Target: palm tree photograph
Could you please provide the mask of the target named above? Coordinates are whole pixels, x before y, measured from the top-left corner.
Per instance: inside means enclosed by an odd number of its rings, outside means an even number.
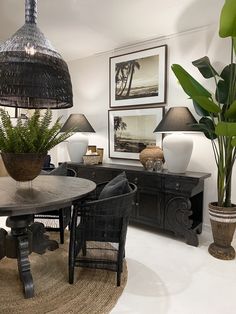
[[[110,107],[129,106],[165,103],[166,95],[166,70],[167,46],[165,45],[116,56],[112,57],[111,56],[109,65],[110,67]]]
[[[158,71],[159,67],[159,55],[152,56],[129,61],[118,63],[116,64],[115,85],[115,100],[123,99],[136,98],[147,97],[158,96],[159,84],[158,85],[159,79]]]

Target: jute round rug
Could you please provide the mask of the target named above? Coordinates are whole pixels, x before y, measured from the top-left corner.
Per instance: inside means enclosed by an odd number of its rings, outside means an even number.
[[[109,313],[116,303],[122,293],[127,280],[127,268],[125,263],[120,287],[116,287],[116,273],[111,271],[81,268],[75,268],[75,282],[72,286],[68,282],[68,239],[65,244],[60,246],[57,250],[52,252],[48,251],[44,255],[40,255],[33,253],[30,255],[31,267],[31,272],[33,277],[35,289],[35,297],[30,299],[24,299],[22,291],[22,286],[18,275],[17,262],[13,259],[5,258],[0,261],[0,313],[12,313],[16,314],[21,313],[28,314],[35,313],[39,314],[46,313],[63,314],[67,313],[86,314],[93,314],[91,313],[102,314]],[[56,240],[60,236],[56,234]]]

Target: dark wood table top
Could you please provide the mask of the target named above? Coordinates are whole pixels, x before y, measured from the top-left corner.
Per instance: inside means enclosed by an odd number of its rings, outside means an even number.
[[[40,175],[30,183],[31,182],[17,182],[10,177],[0,177],[0,216],[15,216],[28,214],[32,214],[45,211],[57,209],[71,205],[73,201],[79,200],[91,192],[96,188],[96,184],[92,181],[76,177],[42,175]]]

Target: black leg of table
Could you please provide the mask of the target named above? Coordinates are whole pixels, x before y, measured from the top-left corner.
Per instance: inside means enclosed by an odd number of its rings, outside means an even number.
[[[38,222],[34,222],[36,223],[31,224],[29,228],[29,229],[32,233],[32,251],[38,254],[43,254],[45,253],[47,249],[51,251],[52,251],[56,250],[59,246],[57,241],[53,240],[50,240],[48,235],[45,234],[45,228],[43,224]]]
[[[0,259],[4,257],[4,256],[17,259],[19,275],[22,282],[25,298],[30,298],[34,296],[34,287],[33,280],[30,268],[30,262],[28,257],[32,251],[41,254],[45,253],[46,249],[53,250],[58,249],[58,244],[56,241],[50,240],[48,236],[44,234],[45,230],[43,224],[39,223],[33,223],[33,215],[23,215],[21,216],[13,216],[7,218],[6,225],[11,228],[11,232],[8,234],[4,229],[0,229]]]
[[[25,296],[25,298],[30,298],[34,296],[34,288],[32,275],[30,269],[30,264],[28,256],[29,256],[29,240],[27,236],[23,235],[17,237],[17,258],[19,275],[23,285],[23,289]]]
[[[0,259],[4,258],[6,255],[6,239],[7,231],[5,229],[1,228],[0,229]]]
[[[74,274],[75,260],[75,256],[76,238],[76,233],[77,215],[77,209],[78,205],[74,205],[72,217],[70,234],[69,251],[68,261],[69,269],[69,283],[72,284],[74,283]]]
[[[23,285],[23,289],[25,298],[30,298],[34,296],[34,291],[33,280],[30,269],[30,262],[28,257],[32,251],[32,233],[28,230],[28,226],[33,222],[33,215],[23,215],[21,216],[13,216],[7,218],[6,225],[11,228],[11,232],[6,236],[6,256],[12,258],[16,258],[18,263],[18,267],[19,275]]]

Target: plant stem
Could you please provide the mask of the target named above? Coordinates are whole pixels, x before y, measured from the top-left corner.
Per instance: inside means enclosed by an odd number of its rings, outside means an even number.
[[[225,183],[224,181],[225,189],[225,199],[224,206],[227,207],[231,207],[231,185],[232,171],[233,159],[234,161],[233,154],[233,148],[231,145],[231,138],[226,138],[227,141],[225,149]]]

